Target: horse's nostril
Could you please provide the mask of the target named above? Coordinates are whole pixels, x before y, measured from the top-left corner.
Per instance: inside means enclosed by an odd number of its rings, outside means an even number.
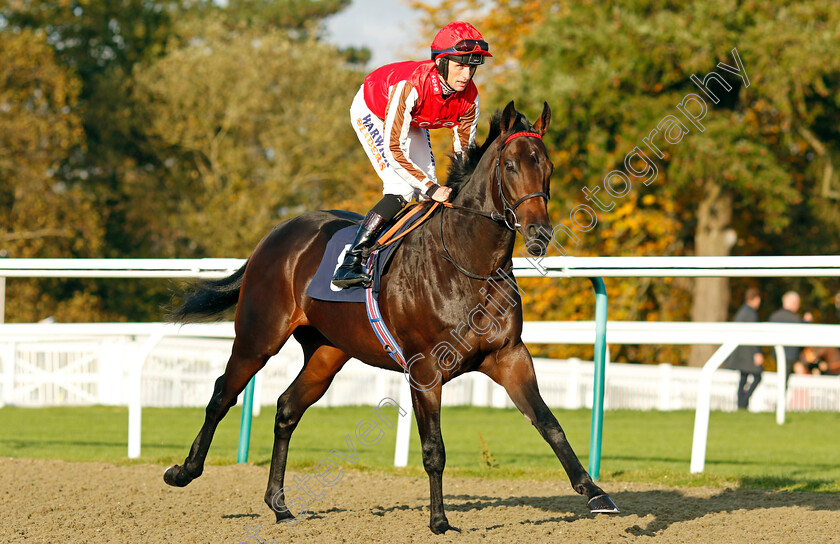
[[[538,235],[539,231],[538,227],[535,225],[529,225],[526,230],[527,230],[529,237],[535,237]]]

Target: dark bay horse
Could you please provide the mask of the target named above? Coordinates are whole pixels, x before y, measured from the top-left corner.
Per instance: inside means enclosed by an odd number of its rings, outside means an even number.
[[[551,113],[547,103],[533,126],[509,103],[502,113],[494,116],[488,137],[481,148],[472,147],[464,157],[455,158],[450,169],[453,208],[438,210],[430,219],[406,236],[383,278],[379,298],[382,316],[411,363],[406,371],[411,383],[414,410],[421,440],[423,464],[430,480],[430,529],[437,534],[452,529],[444,512],[442,487],[445,453],[440,426],[441,386],[462,373],[479,370],[504,387],[513,402],[555,451],[577,493],[587,496],[591,512],[618,512],[612,500],[595,484],[574,453],[562,429],[540,396],[530,353],[521,339],[523,321],[520,293],[509,272],[517,230],[523,235],[531,254],[543,255],[552,232],[547,210],[548,190],[553,167],[541,138],[549,127]],[[224,374],[218,379],[201,428],[183,465],[169,467],[163,477],[167,484],[183,487],[202,474],[204,463],[215,429],[248,382],[293,334],[304,350],[304,368],[278,400],[273,452],[265,501],[274,510],[278,522],[294,518],[286,505],[283,487],[289,440],[305,410],[319,399],[351,356],[373,366],[394,371],[404,371],[382,348],[368,321],[363,303],[334,303],[311,299],[305,293],[332,234],[360,219],[354,213],[321,211],[308,213],[279,224],[258,245],[243,267],[227,279],[203,282],[170,317],[183,323],[216,316],[236,303],[235,340]]]

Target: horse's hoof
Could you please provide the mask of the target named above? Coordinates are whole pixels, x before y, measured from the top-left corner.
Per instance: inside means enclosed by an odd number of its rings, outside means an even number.
[[[163,478],[165,483],[171,486],[178,487],[184,487],[190,483],[193,480],[180,465],[174,465],[167,468],[164,473]]]
[[[591,498],[587,503],[589,508],[592,513],[599,513],[616,514],[620,512],[618,508],[609,496],[605,494],[602,494]]]
[[[296,516],[287,508],[285,504],[278,504],[274,505],[268,505],[274,513],[274,516],[276,519],[275,523],[289,523],[291,520],[296,519]]]
[[[430,528],[434,534],[444,534],[446,531],[451,530],[458,532],[462,532],[459,528],[451,526],[448,521],[448,520],[444,519],[437,522],[430,523]]]
[[[274,510],[276,518],[276,524],[284,523],[288,523],[291,521],[296,519],[296,516],[292,515],[290,511],[286,510],[282,511]]]

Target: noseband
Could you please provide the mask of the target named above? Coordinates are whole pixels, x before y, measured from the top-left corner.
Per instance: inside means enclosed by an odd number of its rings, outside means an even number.
[[[503,182],[501,166],[501,155],[504,148],[510,141],[518,137],[535,137],[541,140],[541,135],[534,132],[518,132],[510,135],[499,147],[494,169],[494,178],[497,183],[498,189],[498,193],[503,205],[503,214],[502,218],[506,227],[512,231],[516,229],[520,224],[515,212],[516,208],[526,200],[537,197],[543,197],[548,201],[550,197],[548,193],[544,192],[536,192],[530,193],[518,199],[511,205],[504,194],[503,188]]]

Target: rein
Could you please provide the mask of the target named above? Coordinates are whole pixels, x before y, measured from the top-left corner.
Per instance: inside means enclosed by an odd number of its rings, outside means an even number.
[[[504,216],[496,211],[488,212],[473,208],[456,205],[449,202],[439,202],[443,207],[466,212],[485,217],[500,223],[504,223]]]
[[[509,230],[514,231],[520,224],[515,212],[516,208],[528,199],[542,197],[549,201],[549,195],[545,192],[536,192],[530,193],[518,199],[511,205],[504,194],[503,188],[501,166],[501,155],[504,148],[510,141],[518,137],[535,137],[541,139],[541,135],[535,132],[516,132],[507,137],[499,147],[494,167],[494,175],[493,179],[497,184],[499,197],[503,204],[503,214],[494,211],[489,213],[481,210],[459,206],[446,202],[441,203],[444,207],[464,211],[488,218],[496,222],[504,224]],[[473,273],[460,266],[454,259],[445,244],[443,233],[443,221],[441,217],[440,226],[440,238],[444,253],[444,259],[450,262],[461,273],[472,279],[481,280],[491,280],[498,281],[512,276],[512,262],[502,273],[490,276],[486,276]]]

